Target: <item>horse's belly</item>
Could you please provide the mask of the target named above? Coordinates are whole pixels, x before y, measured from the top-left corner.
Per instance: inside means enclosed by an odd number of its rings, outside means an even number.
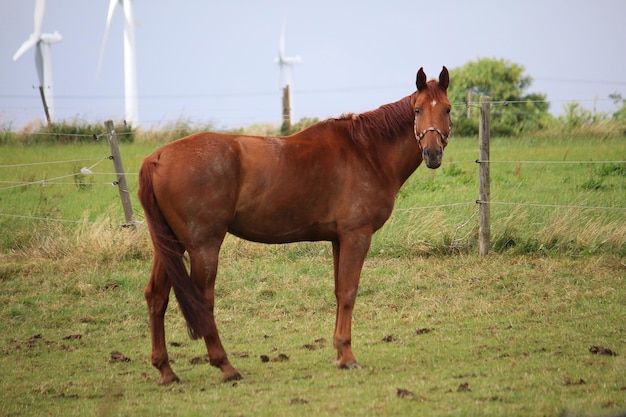
[[[273,214],[259,217],[254,216],[250,217],[243,215],[236,215],[234,220],[229,226],[228,231],[232,234],[247,240],[263,243],[287,243],[301,241],[309,241],[334,240],[336,233],[336,226],[334,222],[330,221],[314,221],[307,219],[291,218],[284,214],[274,213]]]

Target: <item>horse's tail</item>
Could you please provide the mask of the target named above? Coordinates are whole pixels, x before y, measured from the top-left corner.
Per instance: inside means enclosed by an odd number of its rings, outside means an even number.
[[[183,261],[184,248],[167,222],[162,212],[153,190],[153,176],[158,166],[158,162],[148,156],[144,161],[139,172],[139,189],[138,196],[144,210],[154,248],[155,265],[158,257],[171,283],[183,315],[187,323],[190,335],[194,340],[209,334],[208,319],[210,311],[203,297],[191,280]]]

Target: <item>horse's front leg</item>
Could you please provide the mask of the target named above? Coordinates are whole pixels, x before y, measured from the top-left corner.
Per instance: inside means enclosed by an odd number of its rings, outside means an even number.
[[[342,239],[338,242],[333,242],[333,249],[335,284],[335,292],[337,304],[336,321],[333,342],[337,352],[336,367],[343,369],[359,368],[359,365],[352,351],[351,342],[352,315],[356,300],[362,267],[371,242],[371,233],[353,234]]]
[[[180,381],[172,369],[169,362],[165,341],[164,317],[168,304],[171,287],[171,283],[167,277],[166,273],[156,253],[150,278],[144,293],[148,308],[152,347],[152,352],[151,359],[152,365],[158,369],[160,373],[158,384],[162,385]]]

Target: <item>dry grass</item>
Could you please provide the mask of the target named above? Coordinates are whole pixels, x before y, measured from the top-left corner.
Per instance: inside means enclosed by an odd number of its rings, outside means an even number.
[[[31,237],[28,246],[10,252],[6,256],[10,258],[42,262],[53,261],[58,265],[62,265],[64,270],[69,271],[82,269],[86,264],[97,265],[101,263],[115,263],[122,262],[132,259],[151,259],[152,249],[147,228],[141,224],[134,230],[127,228],[123,228],[108,218],[103,217],[94,222],[83,220],[75,224],[69,225],[56,222],[48,222],[41,225]]]

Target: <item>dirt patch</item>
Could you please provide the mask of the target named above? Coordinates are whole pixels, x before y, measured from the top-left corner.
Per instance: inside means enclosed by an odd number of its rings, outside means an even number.
[[[129,362],[132,360],[120,352],[118,351],[113,350],[115,351],[111,351],[110,356],[110,362],[113,363],[125,362]]]
[[[608,356],[618,356],[617,353],[610,349],[603,346],[598,345],[598,346],[594,345],[589,348],[589,352],[593,354],[603,355]]]
[[[62,393],[58,395],[57,394],[56,398],[65,399],[78,399],[81,397],[77,394],[68,394]]]
[[[189,364],[192,365],[199,365],[209,363],[209,360],[207,356],[205,355],[203,356],[201,356],[195,357],[189,360]]]
[[[13,339],[9,342],[5,353],[18,352],[45,348],[49,351],[53,351],[58,350],[72,352],[78,348],[74,345],[69,345],[59,341],[48,340],[40,334],[36,334],[24,340],[17,339]],[[63,340],[79,340],[83,337],[77,334],[63,337]]]
[[[471,390],[470,386],[468,382],[463,382],[465,383],[461,383],[457,388],[456,392],[471,392]]]
[[[30,348],[32,348],[38,345],[40,341],[46,342],[44,340],[41,334],[36,334],[26,340],[25,345]]]
[[[289,404],[293,405],[304,404],[308,404],[308,400],[302,398],[296,397],[291,399],[290,398]]]
[[[121,288],[119,284],[114,282],[110,282],[112,283],[106,283],[106,284],[102,286],[102,290],[105,291],[113,291],[118,289]]]
[[[289,356],[287,356],[287,355],[282,353],[277,356],[273,358],[270,359],[270,357],[266,355],[260,355],[260,358],[261,362],[266,363],[271,361],[272,362],[284,362],[289,360]]]
[[[453,376],[453,378],[458,379],[472,378],[476,378],[477,376],[477,374],[473,373],[470,373],[466,374],[462,374]]]
[[[382,341],[388,343],[396,341],[393,335],[386,335],[382,340]]]
[[[397,388],[396,395],[400,398],[410,398],[414,396],[414,393],[406,389],[401,388]]]
[[[586,384],[585,379],[584,381],[581,377],[578,381],[572,380],[568,377],[565,377],[565,381],[564,382],[565,386],[573,386],[584,385]]]
[[[303,348],[313,351],[314,350],[320,349],[325,345],[326,341],[324,338],[320,338],[313,341],[315,342],[311,344],[307,344],[303,345]]]
[[[432,328],[419,328],[421,329],[417,329],[416,332],[417,335],[422,335],[427,334],[435,330]]]

